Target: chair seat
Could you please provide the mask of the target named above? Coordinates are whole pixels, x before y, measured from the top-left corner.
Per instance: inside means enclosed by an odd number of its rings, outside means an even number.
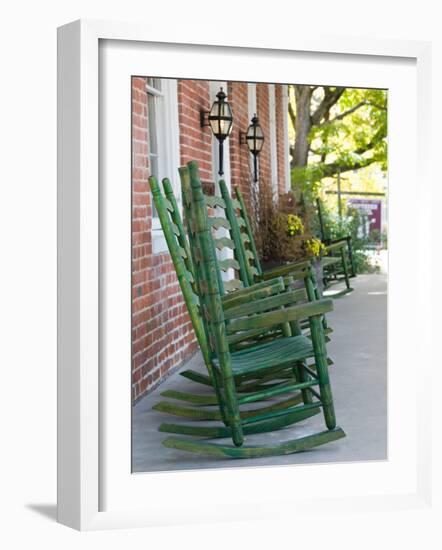
[[[279,367],[283,368],[295,362],[314,356],[312,341],[301,334],[300,336],[286,337],[281,338],[262,344],[231,353],[232,368],[234,375],[237,375]],[[215,367],[219,368],[219,362],[217,358],[213,358],[212,362]]]

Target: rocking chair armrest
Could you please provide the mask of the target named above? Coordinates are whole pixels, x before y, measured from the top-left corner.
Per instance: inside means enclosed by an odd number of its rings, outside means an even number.
[[[261,282],[248,287],[244,288],[223,296],[222,301],[224,309],[229,309],[233,307],[236,307],[244,303],[247,303],[265,298],[285,291],[286,289],[285,283],[283,277],[278,277],[270,280]]]
[[[303,272],[307,271],[310,266],[310,261],[300,261],[282,265],[272,269],[265,271],[261,276],[261,280],[267,280],[276,277],[287,275],[293,275],[294,278],[302,278],[305,276]]]
[[[338,250],[347,246],[347,240],[343,240],[345,239],[341,240],[337,240],[337,241],[326,245],[326,251],[329,252],[333,251]]]
[[[224,311],[224,316],[225,320],[241,318],[246,316],[270,311],[281,307],[295,304],[301,301],[305,301],[307,297],[306,289],[302,288],[277,294],[254,301],[247,302],[228,309]]]
[[[250,317],[246,317],[232,320],[226,325],[227,334],[231,334],[243,330],[256,329],[264,327],[271,327],[283,323],[318,316],[329,312],[333,310],[333,301],[330,299],[325,299],[285,308],[263,313],[259,313]]]
[[[351,242],[352,238],[351,235],[346,235],[346,236],[334,239],[328,239],[324,240],[324,244],[327,246],[335,244],[342,242]]]

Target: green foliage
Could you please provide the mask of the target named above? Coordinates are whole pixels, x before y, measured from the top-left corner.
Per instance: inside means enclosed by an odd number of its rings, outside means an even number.
[[[312,149],[313,157],[319,157],[325,154],[326,158],[321,162],[320,158],[313,158],[314,163],[324,164],[332,162],[343,171],[369,159],[375,159],[385,171],[387,158],[386,154],[387,148],[386,138],[387,134],[387,91],[377,89],[357,89],[347,88],[329,113],[329,120],[324,120],[318,125],[312,127],[309,137],[309,141]]]
[[[296,167],[291,170],[291,185],[297,200],[304,200],[313,203],[318,194],[323,174],[322,166],[318,164],[314,164],[301,167]]]
[[[309,150],[307,166],[292,167],[292,185],[296,194],[306,194],[308,198],[317,196],[318,187],[322,178],[335,176],[339,172],[343,173],[350,170],[358,170],[376,162],[385,172],[387,164],[387,91],[376,89],[360,89],[346,88],[338,100],[329,107],[319,121],[313,116],[327,93],[332,93],[334,89],[319,87],[312,92],[310,108],[310,113],[296,113],[296,117],[309,116],[313,122],[308,137]],[[294,140],[299,139],[294,134]]]
[[[352,239],[354,258],[357,273],[369,273],[377,270],[371,264],[366,253],[367,248],[374,244],[380,242],[376,235],[372,233],[371,237],[365,238],[358,237],[358,229],[361,225],[363,221],[360,212],[356,209],[352,208],[348,208],[347,215],[341,218],[323,205],[322,212],[324,224],[327,232],[327,238],[332,240],[342,238],[350,235]],[[319,222],[318,219],[314,225],[313,230],[316,234],[320,234]]]

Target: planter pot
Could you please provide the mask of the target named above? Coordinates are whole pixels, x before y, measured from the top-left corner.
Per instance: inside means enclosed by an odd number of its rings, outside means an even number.
[[[324,277],[322,259],[319,257],[315,257],[317,258],[312,259],[312,265],[313,267],[316,280],[316,284],[321,298],[323,296],[324,286]]]

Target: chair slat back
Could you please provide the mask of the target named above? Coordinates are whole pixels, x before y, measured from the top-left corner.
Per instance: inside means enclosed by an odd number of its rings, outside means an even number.
[[[180,253],[183,258],[188,273],[192,280],[191,282],[194,284],[194,268],[189,243],[185,231],[179,208],[176,200],[170,180],[168,178],[164,178],[162,182],[164,191],[166,208],[170,214],[170,218],[178,230],[177,239],[180,249]],[[194,290],[196,294],[195,287]]]
[[[238,246],[239,230],[236,225],[231,224],[226,211],[227,206],[223,197],[215,196],[207,196],[202,190],[205,200],[205,205],[208,211],[208,223],[216,248],[219,252],[220,259],[217,264],[217,274],[220,290],[223,295],[230,292],[250,285],[246,270],[246,263],[242,253],[242,247]],[[187,232],[192,251],[194,249],[193,236],[194,229],[192,226],[195,217],[192,211],[192,196],[189,171],[188,167],[181,167],[179,170],[181,181],[181,185],[185,218],[187,225]],[[234,278],[229,280],[223,280],[222,272],[227,272],[229,269],[233,269],[235,274]]]
[[[329,236],[326,230],[324,220],[322,203],[319,197],[316,200],[318,217],[320,233],[320,237],[322,242],[327,242]]]
[[[250,267],[249,272],[249,277],[252,276],[252,282],[256,276],[261,276],[263,272],[256,246],[251,223],[248,214],[243,196],[239,187],[235,187],[235,194],[238,207],[236,209],[238,223],[241,229],[242,242],[248,259],[247,263]]]
[[[199,174],[198,164],[192,160],[188,165],[191,190],[191,202],[189,212],[191,216],[189,227],[191,232],[189,236],[194,250],[196,280],[199,288],[199,294],[203,319],[209,339],[209,343],[212,353],[217,356],[223,376],[228,378],[233,376],[231,366],[229,346],[227,338],[219,275],[218,261],[208,214],[208,209]]]

